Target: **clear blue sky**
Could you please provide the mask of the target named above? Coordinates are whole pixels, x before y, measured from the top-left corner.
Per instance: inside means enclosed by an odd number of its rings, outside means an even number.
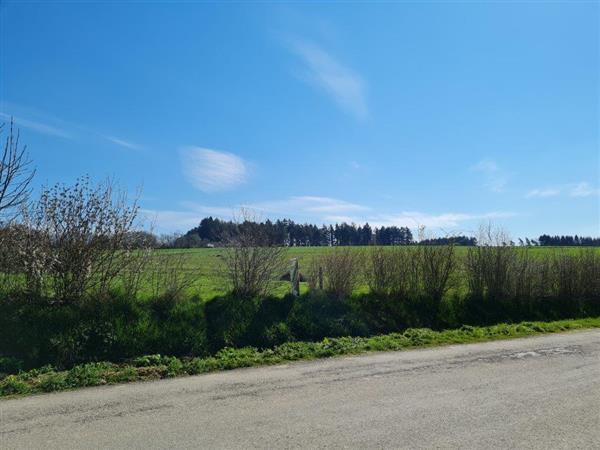
[[[415,226],[419,223],[439,232],[474,231],[480,222],[491,219],[507,228],[515,238],[543,233],[600,235],[599,154],[599,3],[555,2],[378,3],[279,4],[123,3],[15,3],[3,1],[1,5],[0,119],[14,116],[38,169],[37,184],[71,182],[85,172],[97,181],[111,175],[132,194],[142,184],[141,207],[159,231],[185,231],[207,214],[227,217],[242,204],[267,217],[284,217],[319,223],[348,221]]]

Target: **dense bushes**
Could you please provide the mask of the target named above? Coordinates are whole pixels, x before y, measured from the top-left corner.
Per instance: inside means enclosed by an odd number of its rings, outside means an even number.
[[[316,291],[323,291],[331,298],[337,300],[342,300],[349,297],[357,286],[360,271],[361,257],[361,253],[350,248],[334,248],[329,251],[323,253],[312,261],[309,277],[311,290]]]
[[[39,199],[23,207],[17,223],[0,223],[6,237],[0,250],[0,272],[21,275],[22,289],[32,296],[53,296],[55,302],[74,303],[87,295],[106,296],[125,272],[143,258],[140,239],[132,239],[138,210],[136,202],[129,202],[125,194],[116,190],[110,181],[94,185],[85,176],[72,186],[58,184],[51,188],[42,187]]]
[[[228,347],[245,347],[270,348],[288,342],[346,336],[364,336],[401,331],[413,327],[445,328],[527,320],[552,320],[600,315],[600,256],[592,250],[566,251],[533,255],[524,250],[511,247],[472,247],[464,257],[455,256],[452,248],[424,247],[368,251],[360,260],[346,256],[345,250],[332,251],[316,273],[336,281],[312,284],[308,292],[300,296],[241,298],[232,294],[204,302],[176,287],[153,290],[151,298],[142,298],[124,289],[111,291],[101,296],[84,296],[77,302],[57,302],[54,297],[48,298],[6,289],[0,296],[0,365],[8,372],[50,364],[63,368],[86,362],[109,361],[116,362],[139,355],[157,353],[178,356],[208,356]],[[348,291],[348,279],[355,286],[357,282],[371,287],[370,291]]]
[[[24,367],[38,367],[45,364],[51,364],[61,367],[68,367],[76,363],[106,360],[117,360],[146,353],[163,353],[177,355],[202,355],[207,353],[206,334],[206,323],[204,319],[204,304],[196,297],[177,303],[164,298],[148,301],[140,301],[116,294],[101,300],[88,299],[78,304],[67,305],[54,303],[44,298],[33,299],[21,297],[4,298],[0,302],[0,355],[21,361]]]
[[[134,358],[120,364],[103,362],[78,365],[66,371],[58,371],[50,366],[4,377],[0,376],[0,397],[62,390],[80,387],[119,383],[140,380],[149,380],[186,375],[193,375],[207,372],[309,359],[361,353],[371,351],[383,351],[398,350],[436,345],[465,343],[532,335],[585,328],[600,327],[600,319],[596,318],[543,323],[525,322],[517,324],[501,324],[485,328],[466,326],[457,329],[438,332],[428,329],[409,329],[403,332],[370,337],[352,337],[326,338],[318,342],[288,342],[270,349],[259,349],[252,347],[222,349],[213,356],[202,358],[180,358],[155,354]]]
[[[349,336],[363,336],[369,334],[369,327],[359,308],[359,304],[353,299],[344,301],[337,299],[333,300],[324,293],[318,293],[314,295],[308,295],[296,299],[288,317],[287,322],[294,337],[300,340],[316,340],[328,336],[332,337]]]
[[[576,252],[560,251],[534,256],[527,251],[503,246],[469,248],[465,261],[464,273],[469,284],[465,299],[464,321],[472,323],[490,323],[504,320],[541,319],[552,319],[600,314],[600,256],[594,249],[583,249]]]

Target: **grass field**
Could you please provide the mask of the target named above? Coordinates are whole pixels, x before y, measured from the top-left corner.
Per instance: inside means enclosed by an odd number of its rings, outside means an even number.
[[[203,248],[199,249],[170,249],[157,251],[158,255],[178,260],[178,267],[195,280],[186,292],[191,295],[198,295],[204,300],[209,300],[217,296],[225,294],[227,290],[227,286],[221,274],[223,263],[224,248]],[[294,258],[298,258],[300,271],[309,266],[311,259],[332,249],[328,247],[291,247],[286,250],[286,258],[290,260]],[[519,248],[520,251],[527,251],[535,257],[536,255],[543,256],[559,252],[574,253],[580,251],[583,247],[531,247],[529,248]],[[275,283],[275,295],[282,296],[289,291],[289,282],[282,281]],[[456,246],[456,254],[459,260],[467,253],[468,247]],[[356,247],[349,247],[352,251],[363,252],[372,247]],[[301,293],[307,289],[306,283],[301,283]],[[361,286],[358,292],[368,290],[367,286]],[[600,247],[595,249],[600,253]],[[393,247],[383,247],[388,249]]]

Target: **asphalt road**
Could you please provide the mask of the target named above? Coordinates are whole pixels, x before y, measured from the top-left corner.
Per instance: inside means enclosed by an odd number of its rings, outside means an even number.
[[[410,351],[384,353],[242,370],[154,382],[104,387],[0,401],[0,449],[125,448],[129,449],[174,448],[410,448],[517,448],[521,449],[600,448],[600,330],[523,339]]]

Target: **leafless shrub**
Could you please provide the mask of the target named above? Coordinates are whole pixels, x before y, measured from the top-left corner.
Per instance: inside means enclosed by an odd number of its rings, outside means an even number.
[[[520,300],[529,300],[535,298],[538,294],[542,286],[538,279],[544,272],[540,270],[543,269],[543,261],[537,260],[532,256],[529,250],[526,248],[524,249],[515,250],[517,253],[512,266],[512,273],[509,277],[512,283],[510,287],[511,295]]]
[[[581,286],[580,290],[584,298],[592,299],[593,298],[600,299],[600,254],[594,249],[581,249],[579,252],[578,257],[580,268],[579,282]]]
[[[360,276],[360,266],[361,254],[357,249],[336,247],[325,252],[314,259],[309,272],[309,286],[315,287],[319,282],[315,280],[315,276],[322,277],[323,290],[333,297],[339,300],[349,297],[356,286]]]
[[[19,149],[19,132],[14,130],[13,122],[11,121],[8,127],[8,133],[0,159],[0,223],[11,220],[14,214],[28,199],[30,192],[30,185],[36,171],[31,167],[31,162],[24,146]],[[3,123],[0,127],[0,133],[4,130],[5,126]]]
[[[491,224],[480,228],[477,247],[469,248],[465,261],[465,269],[471,294],[476,297],[486,296],[490,299],[500,299],[510,297],[515,286],[515,280],[513,276],[518,263],[518,250],[513,246],[509,245],[510,239],[503,230],[494,228]],[[523,259],[520,264],[529,264],[530,259]],[[525,280],[521,279],[521,289]]]
[[[191,270],[186,267],[186,258],[184,253],[167,253],[163,254],[151,253],[149,264],[146,265],[145,271],[147,283],[150,286],[152,298],[167,297],[174,299],[180,299],[186,290],[190,288],[198,278],[199,273],[195,270]]]
[[[534,279],[534,293],[533,297],[538,298],[546,298],[552,296],[552,260],[549,255],[545,255],[542,257],[538,257],[532,258],[532,268],[531,272]]]
[[[577,280],[578,276],[578,265],[575,255],[569,254],[563,250],[555,253],[553,259],[553,287],[556,296],[562,298],[576,298],[578,295],[578,290],[579,284]]]
[[[547,299],[554,296],[553,289],[553,254],[547,253],[535,255],[529,248],[515,249],[516,254],[513,260],[508,278],[510,282],[510,286],[504,292],[504,297],[510,297],[523,305],[528,305],[532,307],[535,300]]]
[[[600,257],[595,249],[582,249],[577,252],[565,250],[560,250],[555,253],[552,259],[551,268],[551,284],[554,296],[565,299],[600,298]]]
[[[409,248],[395,247],[386,248],[382,247],[372,247],[367,251],[365,269],[365,278],[371,292],[378,296],[404,298],[408,296],[410,292],[414,290],[416,270],[415,251]]]
[[[273,245],[261,227],[252,226],[256,221],[250,212],[243,210],[242,214],[244,219],[242,223],[238,224],[238,231],[235,235],[227,237],[225,250],[223,256],[223,274],[233,294],[241,298],[250,298],[262,295],[268,295],[273,287],[273,281],[284,271],[284,258],[285,248]]]
[[[35,173],[27,153],[25,146],[19,147],[19,132],[14,129],[12,119],[8,127],[4,124],[0,124],[0,133],[8,128],[8,132],[0,156],[0,281],[2,289],[11,289],[17,280],[15,275],[18,271],[17,246],[19,234],[19,227],[13,222],[20,210],[26,202],[30,193],[30,185]]]
[[[456,267],[456,261],[454,244],[442,245],[429,245],[423,244],[418,246],[413,255],[415,262],[412,266],[411,276],[413,281],[412,297],[424,297],[435,304],[439,304],[451,285],[451,278],[455,271]],[[420,226],[418,232],[419,242],[429,242],[434,236],[428,235],[424,226]]]
[[[308,263],[304,269],[304,272],[306,276],[306,280],[308,285],[309,291],[313,292],[322,291],[324,288],[324,280],[323,267],[319,256],[314,256]]]
[[[106,294],[114,282],[139,256],[138,249],[132,248],[132,241],[129,237],[134,228],[138,210],[137,202],[130,203],[124,193],[116,191],[110,181],[93,186],[87,178],[82,178],[73,186],[58,185],[43,189],[39,200],[25,210],[23,217],[23,234],[20,240],[19,255],[29,291],[39,293],[47,286],[58,301],[66,302],[79,300],[85,293]]]
[[[450,287],[449,280],[455,268],[455,258],[454,245],[441,245],[439,246],[419,246],[415,255],[418,263],[418,275],[421,281],[421,286],[422,292],[428,299],[439,302]]]
[[[152,266],[153,257],[156,251],[151,247],[145,248],[138,248],[129,252],[129,261],[126,267],[120,272],[118,279],[126,297],[131,298],[136,298],[147,281],[149,271]]]

